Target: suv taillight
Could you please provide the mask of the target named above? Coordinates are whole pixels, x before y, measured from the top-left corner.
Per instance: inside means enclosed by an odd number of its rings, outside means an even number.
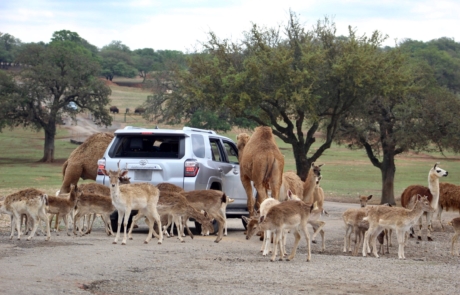
[[[98,166],[97,175],[105,175],[102,173],[102,169],[105,169],[106,161],[105,159],[99,159],[98,162]]]
[[[197,174],[199,169],[199,165],[196,160],[186,160],[184,164],[184,177],[195,177]]]

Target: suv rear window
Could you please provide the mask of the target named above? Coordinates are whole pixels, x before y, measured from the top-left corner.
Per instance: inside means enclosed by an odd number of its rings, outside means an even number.
[[[113,144],[108,154],[111,158],[168,158],[179,159],[183,157],[185,153],[185,136],[163,135],[140,135],[117,135]]]

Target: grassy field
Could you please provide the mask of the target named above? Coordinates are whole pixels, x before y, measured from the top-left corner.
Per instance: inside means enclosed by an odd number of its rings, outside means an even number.
[[[30,187],[40,188],[49,193],[53,193],[60,187],[62,179],[61,169],[64,162],[76,146],[70,143],[70,131],[61,125],[58,130],[55,153],[56,162],[51,164],[36,163],[43,155],[44,134],[22,129],[4,130],[0,135],[2,153],[0,157],[0,196],[9,194],[19,189]],[[321,184],[328,200],[354,201],[358,193],[367,195],[374,194],[373,202],[378,202],[381,194],[381,178],[380,171],[372,166],[363,149],[354,151],[342,146],[334,145],[316,162],[325,164],[322,168],[323,179]],[[441,162],[441,167],[449,172],[449,176],[444,181],[460,184],[460,156],[452,154],[443,155],[437,154],[418,154],[408,153],[396,158],[395,195],[397,200],[404,188],[411,184],[418,184],[427,185],[428,170],[437,162]],[[138,88],[117,86],[111,84],[112,91],[111,100],[111,105],[116,105],[120,110],[120,114],[114,114],[114,121],[128,125],[150,127],[156,126],[156,122],[148,122],[138,115],[129,115],[125,117],[124,110],[128,107],[132,110],[144,102],[149,92]],[[285,171],[292,171],[296,169],[291,146],[277,139],[277,143],[285,157]],[[236,141],[236,136],[240,131],[235,130],[225,135]],[[115,81],[138,83],[141,80],[125,79]],[[163,128],[181,128],[182,126],[159,126]],[[317,142],[313,149],[317,148],[321,142]]]

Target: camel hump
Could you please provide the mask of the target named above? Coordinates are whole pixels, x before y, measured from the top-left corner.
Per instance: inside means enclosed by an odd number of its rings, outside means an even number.
[[[271,161],[268,159],[267,158],[266,164],[267,164],[265,168],[266,168],[263,180],[263,183],[268,185],[268,184],[273,176],[274,172],[275,171],[277,167],[276,162],[277,161],[276,158],[273,158],[273,161]]]

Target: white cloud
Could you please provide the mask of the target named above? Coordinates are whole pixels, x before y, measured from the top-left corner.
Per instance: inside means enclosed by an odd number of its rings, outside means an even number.
[[[426,41],[444,36],[459,39],[460,11],[460,2],[455,0],[397,0],[385,1],[353,0],[325,0],[321,1],[289,0],[279,1],[245,0],[213,1],[209,0],[155,1],[140,0],[136,1],[122,1],[110,0],[52,1],[44,0],[36,1],[16,0],[0,4],[2,15],[0,22],[1,32],[9,33],[25,42],[49,41],[54,31],[65,29],[75,31],[91,43],[99,47],[109,44],[113,40],[120,40],[132,49],[143,48],[186,50],[200,41],[206,41],[208,32],[212,30],[221,38],[238,39],[242,37],[242,32],[251,29],[251,23],[271,27],[281,24],[285,25],[291,10],[296,13],[307,29],[326,16],[333,17],[337,26],[338,33],[346,35],[349,25],[357,29],[359,33],[371,34],[375,29],[389,35],[386,45],[394,46],[394,38],[400,40],[407,38]]]

